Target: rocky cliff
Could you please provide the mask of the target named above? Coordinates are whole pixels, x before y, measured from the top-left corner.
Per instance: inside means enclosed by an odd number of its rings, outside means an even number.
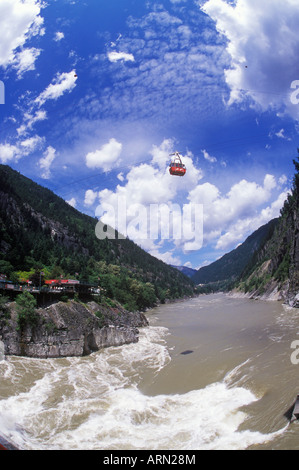
[[[4,347],[4,354],[40,358],[49,358],[79,356],[88,355],[103,348],[138,342],[139,332],[138,328],[148,326],[148,321],[143,313],[131,313],[119,306],[115,308],[108,308],[94,302],[90,302],[85,304],[73,301],[55,303],[45,308],[37,309],[37,320],[34,327],[27,325],[20,331],[18,327],[16,307],[15,303],[9,304],[9,313],[0,318],[0,341]]]

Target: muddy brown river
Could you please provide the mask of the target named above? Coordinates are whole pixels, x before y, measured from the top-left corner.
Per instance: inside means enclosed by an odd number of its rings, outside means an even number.
[[[158,307],[146,313],[151,325],[141,330],[139,343],[104,350],[87,357],[43,360],[14,357],[9,357],[0,362],[0,434],[22,449],[142,450],[197,450],[224,449],[299,450],[299,422],[290,424],[285,415],[299,392],[299,358],[299,310],[288,308],[279,302],[268,302],[229,297],[223,294],[216,294]],[[298,340],[298,356],[293,343]]]

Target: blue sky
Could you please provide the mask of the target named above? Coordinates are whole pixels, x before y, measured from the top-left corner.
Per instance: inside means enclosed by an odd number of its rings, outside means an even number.
[[[50,0],[46,2],[35,0],[1,0],[0,7],[0,80],[5,84],[5,104],[1,104],[0,160],[53,191],[81,211],[113,224],[113,209],[117,209],[120,200],[126,200],[126,224],[136,229],[128,232],[131,238],[152,254],[171,264],[185,265],[195,268],[208,264],[234,248],[256,229],[278,215],[292,182],[293,170],[292,159],[296,157],[298,144],[299,94],[299,41],[297,31],[299,20],[299,3],[293,0],[169,0],[153,1],[131,0]],[[150,206],[170,207],[203,207],[203,240],[192,238],[195,229],[185,221],[182,238],[168,240],[149,236],[151,223]],[[179,150],[188,169],[185,178],[171,177],[168,172],[169,153]],[[146,218],[142,240],[140,236],[140,213]],[[182,222],[177,211],[173,216],[175,223]]]

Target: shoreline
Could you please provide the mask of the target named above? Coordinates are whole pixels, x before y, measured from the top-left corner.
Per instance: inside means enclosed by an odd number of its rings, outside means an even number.
[[[255,300],[272,301],[277,301],[282,302],[286,305],[290,307],[294,307],[299,306],[299,296],[290,294],[288,290],[288,285],[278,286],[277,283],[269,283],[266,287],[263,292],[258,289],[246,292],[237,288],[235,288],[228,292],[230,296],[237,298],[246,298]]]

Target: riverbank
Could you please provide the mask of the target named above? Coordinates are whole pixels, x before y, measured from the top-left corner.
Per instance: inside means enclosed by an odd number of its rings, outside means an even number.
[[[0,318],[0,340],[4,345],[4,356],[21,356],[37,358],[51,358],[85,356],[104,348],[138,342],[139,328],[148,326],[148,322],[144,314],[140,312],[130,312],[126,310],[115,301],[111,307],[91,301],[86,303],[70,300],[66,302],[56,302],[44,308],[36,309],[34,324],[30,323],[26,324],[20,329],[18,322],[16,303],[9,304],[6,314]]]
[[[231,297],[249,299],[265,301],[279,301],[290,307],[295,308],[299,308],[299,294],[295,293],[291,294],[289,291],[289,282],[287,281],[282,285],[273,280],[272,280],[262,289],[260,288],[246,291],[242,288],[236,288],[230,291],[229,294]]]

